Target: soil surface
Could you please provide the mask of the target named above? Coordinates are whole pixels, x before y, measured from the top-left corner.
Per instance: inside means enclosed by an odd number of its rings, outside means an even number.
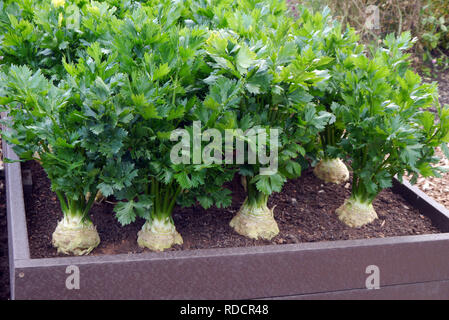
[[[261,245],[340,240],[437,233],[441,231],[433,226],[430,220],[411,207],[402,197],[386,190],[380,194],[374,204],[379,217],[376,221],[359,229],[354,229],[346,226],[338,220],[334,212],[350,194],[350,184],[342,185],[325,184],[316,178],[311,171],[307,169],[300,178],[286,183],[283,193],[273,195],[269,201],[269,207],[275,207],[275,216],[281,233],[270,241],[248,239],[235,233],[228,225],[244,200],[244,192],[238,178],[227,186],[233,191],[233,201],[231,207],[224,209],[212,208],[206,211],[200,207],[184,208],[176,208],[173,216],[177,229],[184,239],[184,243],[169,250],[184,250],[206,248],[239,247]],[[24,167],[32,168],[33,192],[25,196],[31,254],[33,258],[59,256],[51,244],[52,233],[62,216],[56,196],[49,190],[50,184],[45,173],[37,162],[29,162]],[[114,217],[112,204],[104,202],[94,206],[92,210],[92,219],[100,235],[101,243],[91,254],[96,255],[126,253],[136,253],[145,251],[137,246],[137,233],[145,222],[141,220],[122,228]]]
[[[5,182],[4,175],[2,157],[2,143],[0,138],[0,300],[4,300],[9,299],[10,295],[9,288],[9,277],[8,254],[7,230],[6,209]]]

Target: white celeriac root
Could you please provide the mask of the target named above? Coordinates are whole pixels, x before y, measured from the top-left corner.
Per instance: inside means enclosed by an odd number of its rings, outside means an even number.
[[[279,228],[274,218],[273,209],[269,209],[266,204],[259,207],[251,206],[247,204],[247,200],[245,200],[238,213],[233,218],[229,224],[238,234],[254,239],[265,239],[270,240],[274,237],[279,234]]]
[[[378,217],[373,207],[372,203],[362,202],[356,198],[350,198],[345,200],[344,204],[336,210],[338,217],[342,222],[351,227],[355,227],[357,228],[372,222]]]
[[[142,228],[138,233],[138,237],[137,241],[139,246],[148,248],[154,251],[162,251],[171,247],[174,245],[179,244],[179,245],[183,244],[183,240],[181,236],[177,231],[174,225],[169,217],[162,220],[154,219],[145,223]]]
[[[345,182],[349,179],[349,173],[348,169],[341,159],[337,158],[335,159],[324,159],[320,161],[318,165],[314,168],[314,172],[315,176],[324,181],[327,182],[339,184]]]
[[[63,219],[58,224],[52,236],[52,243],[55,248],[57,248],[58,253],[78,255],[84,255],[89,254],[92,250],[98,246],[101,241],[95,226],[89,221],[83,221],[81,216],[75,216],[65,215]]]

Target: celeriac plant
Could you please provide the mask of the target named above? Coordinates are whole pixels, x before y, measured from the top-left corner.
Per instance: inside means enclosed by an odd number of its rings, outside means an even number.
[[[222,188],[224,182],[232,178],[232,172],[215,163],[193,163],[193,150],[190,146],[192,137],[202,139],[193,132],[192,123],[197,120],[202,122],[202,130],[212,127],[222,129],[234,126],[233,116],[226,103],[219,104],[213,100],[220,98],[213,94],[223,89],[218,84],[210,87],[203,81],[209,74],[209,68],[204,61],[204,44],[207,38],[207,29],[181,27],[167,17],[160,11],[148,14],[145,10],[136,9],[129,12],[121,22],[115,25],[113,49],[118,55],[117,60],[120,65],[120,71],[126,74],[121,92],[121,104],[131,106],[134,118],[127,127],[128,135],[126,141],[127,157],[135,163],[138,175],[131,186],[115,195],[120,201],[115,208],[118,220],[124,225],[133,222],[138,217],[145,218],[146,222],[138,234],[138,245],[157,251],[162,251],[176,244],[182,244],[182,237],[176,230],[172,216],[175,205],[189,206],[198,201],[205,209],[214,204],[219,207],[230,205],[229,190]],[[181,134],[181,143],[189,148],[181,154],[191,159],[186,161],[173,161],[179,157],[179,153],[172,153],[175,142],[170,139],[172,133],[179,129],[186,129],[189,135]],[[228,103],[234,103],[232,98]]]
[[[329,57],[328,63],[324,67],[329,71],[327,80],[312,88],[310,92],[313,96],[318,109],[331,112],[334,103],[342,103],[343,99],[341,90],[339,72],[343,69],[336,66],[343,65],[348,56],[360,55],[364,47],[357,44],[358,38],[353,29],[348,27],[345,31],[340,22],[332,18],[329,8],[325,8],[322,12],[318,12],[313,14],[304,8],[299,7],[296,13],[298,16],[297,23],[302,26],[296,29],[295,37],[298,44],[303,47],[309,45],[318,56],[325,56]],[[324,181],[338,184],[349,180],[349,173],[348,169],[342,160],[338,158],[333,158],[330,153],[339,143],[344,133],[345,125],[342,118],[334,114],[334,116],[323,131],[319,135],[321,144],[320,157],[321,159],[314,169],[314,174],[319,178]]]
[[[52,236],[52,243],[61,253],[80,255],[87,254],[99,244],[100,238],[89,216],[89,212],[94,202],[94,196],[99,189],[106,195],[129,185],[136,173],[132,164],[122,161],[122,147],[126,132],[120,126],[130,120],[128,111],[124,108],[117,108],[115,93],[119,90],[120,76],[115,75],[116,69],[107,61],[101,61],[98,45],[94,45],[88,52],[85,60],[81,59],[77,66],[66,65],[72,76],[57,86],[43,76],[40,70],[33,73],[27,66],[18,67],[13,65],[0,74],[0,103],[9,114],[11,120],[4,123],[12,130],[2,132],[2,137],[11,145],[21,161],[38,160],[51,181],[51,189],[55,192],[60,203],[63,217]]]
[[[301,146],[310,142],[329,120],[331,115],[324,111],[319,113],[311,102],[312,98],[307,92],[309,87],[323,80],[319,67],[329,59],[325,57],[317,57],[311,50],[297,46],[292,36],[295,23],[284,15],[285,3],[269,1],[245,2],[246,7],[242,6],[237,11],[229,11],[221,20],[229,29],[212,33],[208,40],[207,52],[211,60],[210,64],[215,70],[209,80],[214,81],[224,76],[240,84],[241,102],[236,112],[241,130],[265,128],[267,147],[261,154],[267,158],[266,152],[270,149],[269,164],[275,163],[276,167],[272,172],[262,171],[266,166],[266,160],[261,160],[259,151],[249,143],[249,151],[245,151],[244,159],[248,160],[250,152],[259,154],[255,163],[246,163],[238,168],[243,180],[246,188],[247,196],[239,211],[230,223],[236,232],[250,238],[271,239],[280,232],[274,217],[273,209],[268,208],[268,196],[274,192],[280,192],[286,180],[300,176],[302,168],[296,158],[305,156],[305,149]],[[240,132],[234,135],[239,140],[252,140]],[[272,139],[271,129],[279,130],[279,138]]]
[[[77,89],[73,87],[56,90],[59,82],[63,81],[67,74],[65,68],[64,61],[77,61],[83,51],[97,40],[104,42],[107,38],[109,22],[115,11],[105,3],[81,1],[1,1],[2,11],[0,18],[0,51],[1,61],[4,65],[5,74],[9,74],[10,78],[5,76],[4,99],[5,103],[19,104],[20,108],[6,107],[6,111],[10,112],[11,119],[18,120],[17,126],[12,121],[7,124],[14,130],[8,141],[12,144],[20,144],[19,154],[22,160],[34,159],[42,164],[52,182],[52,186],[60,201],[64,217],[53,236],[53,243],[62,253],[84,254],[90,252],[99,242],[98,234],[90,221],[88,214],[95,197],[91,197],[91,192],[102,194],[95,185],[104,167],[104,154],[95,160],[75,157],[77,166],[73,167],[69,166],[68,153],[61,146],[55,147],[55,141],[64,141],[63,130],[72,126],[67,134],[74,144],[88,143],[89,139],[70,130],[80,129],[89,125],[98,125],[94,122],[76,123],[73,116],[69,124],[62,124],[68,108],[77,115],[79,120],[88,120],[82,113],[87,101],[73,101],[77,96],[70,96]],[[40,81],[29,90],[24,90],[31,83],[25,82],[24,87],[19,83],[26,74],[32,74]],[[49,94],[61,94],[64,98],[59,106],[49,106],[50,102],[44,101]],[[76,175],[83,176],[85,170],[91,171],[92,179],[85,187],[77,180]],[[66,190],[59,186],[63,175],[68,182],[73,181],[77,188]],[[8,67],[13,64],[25,64],[28,68],[16,69],[14,78]],[[39,117],[31,117],[31,110],[35,110],[37,104],[44,104],[40,107]],[[34,133],[46,121],[46,135]],[[90,70],[95,70],[95,64],[90,56],[88,60]],[[61,160],[57,165],[55,159],[65,159],[67,168],[63,166]],[[94,158],[96,147],[89,151],[89,155]],[[48,84],[41,75],[53,79]],[[30,95],[39,102],[30,103]],[[82,85],[91,86],[95,78],[91,81]],[[53,119],[53,127],[49,126],[49,118]],[[26,127],[19,121],[27,121]],[[35,152],[30,155],[29,151],[34,148]],[[77,153],[82,152],[73,146]],[[79,172],[73,177],[76,168]],[[109,170],[115,167],[109,164]],[[55,133],[59,124],[59,132]],[[105,142],[104,150],[108,149]],[[22,141],[24,137],[29,140]],[[69,142],[66,147],[71,147]]]
[[[352,192],[350,198],[336,211],[340,220],[352,227],[359,227],[376,219],[377,215],[372,205],[373,201],[381,190],[392,186],[392,179],[396,174],[399,179],[404,175],[413,175],[412,182],[416,181],[418,175],[427,176],[438,175],[439,168],[432,166],[440,160],[434,156],[435,148],[443,143],[443,148],[449,140],[449,109],[440,107],[437,98],[436,84],[422,84],[419,76],[408,69],[408,55],[402,53],[411,47],[410,33],[405,33],[397,39],[392,35],[388,36],[384,42],[384,47],[376,51],[372,60],[363,55],[348,57],[345,63],[354,67],[341,69],[340,83],[342,87],[344,103],[340,104],[334,103],[331,109],[344,120],[346,132],[338,147],[333,150],[333,154],[349,159],[353,172]],[[438,119],[432,112],[425,110],[433,106],[437,107]]]

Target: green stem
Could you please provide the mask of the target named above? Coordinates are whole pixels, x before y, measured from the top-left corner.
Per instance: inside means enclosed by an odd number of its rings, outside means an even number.
[[[80,217],[83,222],[91,222],[89,215],[89,212],[95,200],[95,196],[91,196],[86,203],[84,196],[80,196],[78,200],[71,199],[66,196],[60,191],[55,191],[56,194],[60,203],[61,209],[65,217],[70,218]]]
[[[62,211],[64,214],[68,212],[68,205],[66,200],[64,196],[60,191],[57,191],[55,192],[59,200]]]
[[[169,197],[172,195],[170,191],[171,187],[172,186],[168,186],[167,191],[166,189],[165,194],[163,198],[162,210],[163,212],[167,212],[169,207],[169,204],[172,199]]]
[[[355,199],[359,199],[357,200],[364,203],[370,204],[373,202],[376,197],[378,193],[373,194],[368,192],[363,182],[360,178],[358,178],[356,173],[354,173],[353,176],[353,181],[351,197]]]
[[[331,125],[326,127],[326,132],[327,138],[326,145],[330,145],[331,139],[331,128],[332,126]]]
[[[319,135],[321,143],[321,145],[324,151],[326,145],[325,136],[324,132],[320,132]]]
[[[181,192],[182,191],[181,187],[178,186],[175,191],[175,194],[171,200],[168,207],[168,211],[171,212],[173,211],[174,207],[176,204],[176,200],[178,196]]]
[[[329,159],[330,157],[326,154],[326,150],[328,146],[336,146],[336,129],[334,124],[332,124],[326,126],[324,132],[320,133],[320,137],[323,150],[324,154],[324,159]]]
[[[249,206],[256,207],[256,208],[261,207],[265,205],[266,207],[268,200],[269,196],[258,190],[257,189],[255,185],[250,183],[247,180],[247,202]]]
[[[363,150],[363,167],[365,167],[368,157],[368,148],[366,145]]]
[[[335,147],[336,145],[336,136],[335,138],[336,132],[335,127],[336,126],[332,125],[331,141],[331,145]]]
[[[166,185],[161,183],[153,177],[151,184],[150,191],[153,198],[153,209],[151,215],[152,219],[162,220],[169,217],[170,219],[176,202],[176,197],[181,193],[181,188],[173,183]]]
[[[95,201],[95,194],[94,196],[93,193],[87,202],[83,211],[83,215],[86,216],[88,216],[88,214]]]

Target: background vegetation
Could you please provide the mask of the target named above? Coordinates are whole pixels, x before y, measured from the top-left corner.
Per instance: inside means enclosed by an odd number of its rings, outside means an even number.
[[[365,43],[373,45],[377,45],[380,39],[391,33],[399,34],[410,29],[413,37],[417,37],[418,41],[413,50],[417,58],[422,61],[444,70],[449,68],[449,4],[447,0],[349,0],[345,1],[337,0],[288,0],[295,13],[295,4],[302,3],[318,11],[326,6],[330,7],[336,18],[340,20],[345,24],[349,24],[355,28]],[[373,14],[368,8],[373,5],[379,7],[379,29],[373,29],[365,22]]]

